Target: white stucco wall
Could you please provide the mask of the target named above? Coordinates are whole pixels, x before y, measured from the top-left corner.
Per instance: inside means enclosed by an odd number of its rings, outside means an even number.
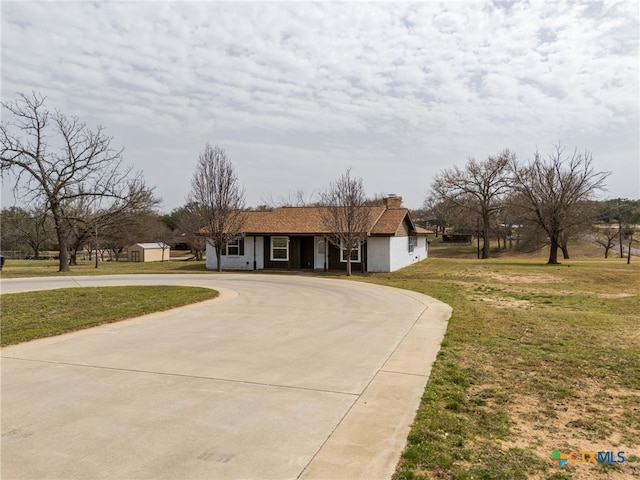
[[[425,235],[421,235],[416,238],[418,238],[417,249],[420,249],[421,253],[425,254],[423,255],[425,256],[421,259],[424,259],[428,257],[428,243],[427,236]]]
[[[206,257],[206,268],[209,269],[216,269],[217,265],[217,259],[215,253],[215,248],[207,242],[206,247],[205,255]]]
[[[223,270],[253,270],[254,254],[254,236],[248,236],[244,238],[244,255],[232,256],[228,255],[222,256],[222,266]],[[256,269],[264,269],[264,262],[263,237],[259,236],[255,238],[255,251]],[[217,269],[217,261],[215,248],[208,243],[206,249],[206,269]]]
[[[367,240],[368,244],[367,249],[367,270],[370,272],[387,272],[394,271],[427,258],[428,250],[428,246],[426,236],[417,236],[417,243],[412,254],[408,252],[408,237],[369,237]]]
[[[369,237],[367,240],[367,271],[372,272],[390,272],[389,253],[389,243],[390,237]]]
[[[408,246],[409,237],[391,237],[390,240],[389,252],[390,258],[390,271],[394,271],[427,258],[427,247],[426,236],[421,235],[417,237],[417,243],[412,253],[409,253]]]

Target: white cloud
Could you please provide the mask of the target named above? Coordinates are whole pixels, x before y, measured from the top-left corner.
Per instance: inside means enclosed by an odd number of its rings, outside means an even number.
[[[636,1],[572,2],[466,2],[374,3],[62,2],[2,2],[2,99],[12,99],[16,91],[36,90],[48,96],[51,106],[107,128],[119,145],[125,145],[128,159],[157,185],[168,209],[179,205],[187,194],[190,171],[206,141],[226,147],[246,179],[249,202],[301,188],[319,188],[351,164],[370,192],[389,191],[403,195],[411,206],[419,206],[434,172],[472,156],[482,158],[509,146],[523,158],[558,141],[593,150],[600,169],[614,171],[608,182],[622,196],[640,196],[638,123],[638,5]]]

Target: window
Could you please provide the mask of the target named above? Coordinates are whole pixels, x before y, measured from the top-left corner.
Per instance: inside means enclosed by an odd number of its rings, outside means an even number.
[[[357,263],[358,263],[362,260],[360,260],[361,254],[361,245],[359,244],[357,248],[353,249],[350,253],[351,261]],[[347,260],[347,254],[348,256],[347,250],[343,247],[341,245],[341,262],[346,262]]]
[[[417,237],[413,236],[409,236],[408,239],[408,253],[413,253],[417,243]]]
[[[222,255],[233,256],[240,256],[244,255],[244,239],[237,239],[227,243],[226,249],[223,248]]]
[[[289,261],[289,251],[288,247],[289,239],[288,237],[279,237],[275,236],[271,238],[271,261]]]

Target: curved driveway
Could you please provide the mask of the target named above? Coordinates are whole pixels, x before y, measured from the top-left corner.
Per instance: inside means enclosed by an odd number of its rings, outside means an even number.
[[[450,316],[449,306],[417,293],[353,281],[285,275],[225,274],[221,275],[146,275],[17,279],[1,281],[2,293],[80,286],[130,285],[187,285],[211,287],[221,291],[220,298],[185,307],[2,349],[2,478],[154,478],[258,479],[333,478],[389,478],[394,470]]]

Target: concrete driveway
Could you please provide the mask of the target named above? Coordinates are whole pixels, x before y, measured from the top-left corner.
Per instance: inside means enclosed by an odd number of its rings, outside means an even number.
[[[2,478],[119,479],[296,479],[388,479],[394,471],[450,316],[450,307],[436,300],[413,292],[351,281],[286,275],[225,274],[221,275],[152,275],[50,278],[1,280],[2,293],[79,286],[140,285],[154,284],[206,286],[222,292],[217,299],[164,312],[2,349]]]

